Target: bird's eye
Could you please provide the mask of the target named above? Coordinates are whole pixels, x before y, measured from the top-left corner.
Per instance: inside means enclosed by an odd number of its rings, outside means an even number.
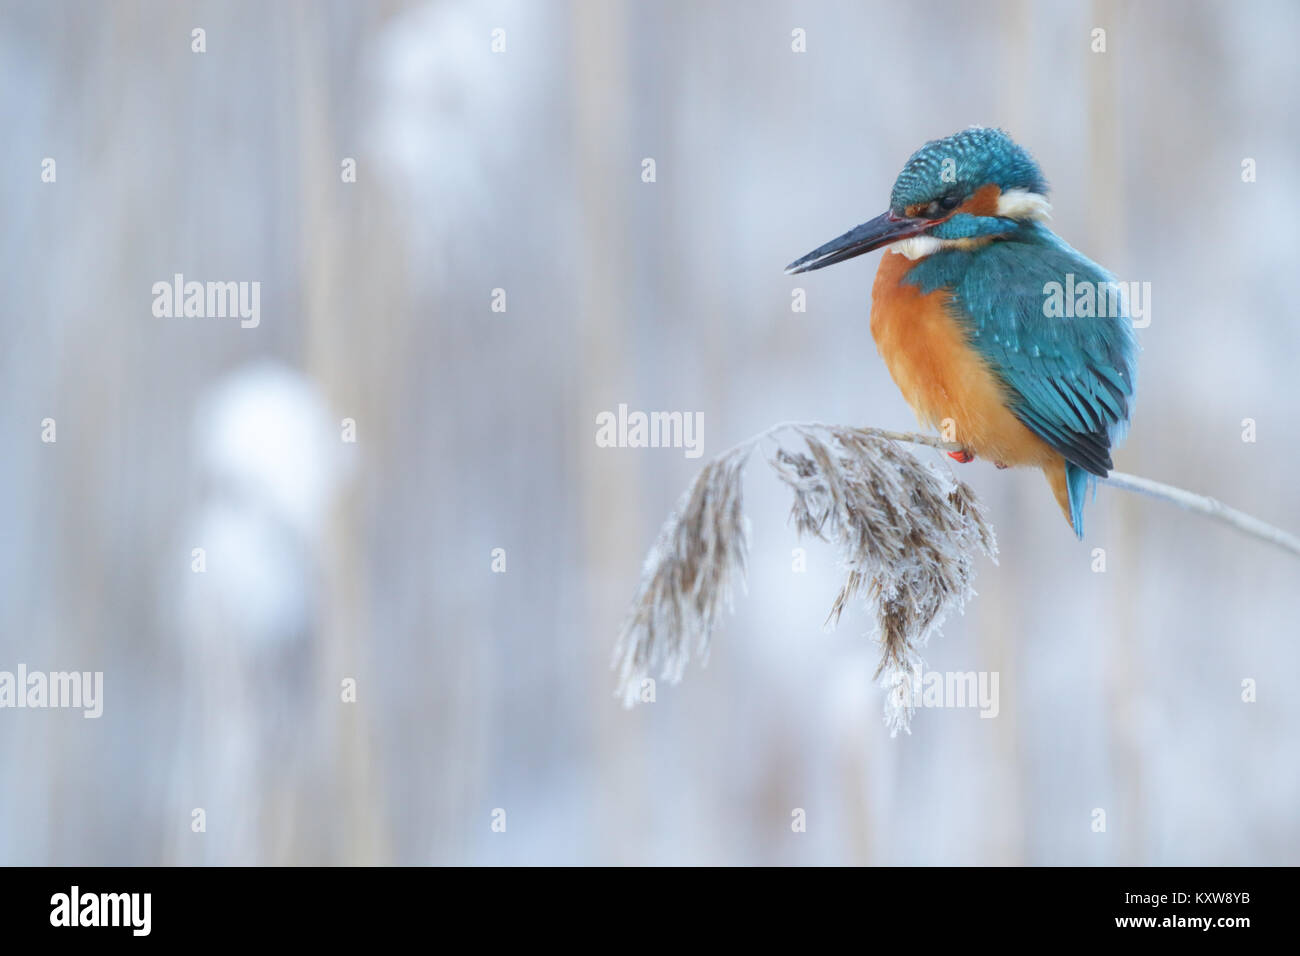
[[[962,199],[955,193],[949,193],[938,199],[929,203],[921,209],[921,213],[926,219],[941,219],[959,205]]]

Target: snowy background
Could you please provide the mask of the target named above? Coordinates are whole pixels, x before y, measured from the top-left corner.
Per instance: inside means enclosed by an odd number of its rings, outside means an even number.
[[[794,574],[785,494],[765,468],[752,468],[747,501],[754,528],[750,588],[717,636],[710,663],[631,712],[613,698],[612,644],[657,527],[701,465],[675,449],[597,449],[594,416],[616,408],[703,412],[706,457],[778,421],[809,419],[910,429],[915,422],[875,353],[866,322],[875,255],[804,277],[783,276],[784,264],[884,209],[894,176],[915,146],[971,124],[1002,125],[1037,156],[1053,188],[1055,229],[1123,279],[1153,284],[1135,420],[1116,467],[1214,495],[1281,526],[1299,530],[1295,264],[1300,255],[1300,67],[1295,3],[761,2],[51,2],[0,3],[4,297],[0,310],[0,669],[104,671],[104,713],[0,709],[0,863],[445,863],[1300,864],[1300,645],[1294,599],[1300,566],[1264,545],[1162,504],[1102,490],[1076,543],[1038,473],[955,465],[984,498],[1000,538],[1000,565],[981,562],[975,601],[927,649],[931,669],[1000,673],[1000,712],[920,710],[910,736],[888,737],[866,609],[853,607],[833,633],[821,626],[840,581],[832,551],[809,543],[807,572]],[[261,323],[153,317],[152,283],[186,278],[261,282]],[[791,312],[791,289],[807,289],[807,312]],[[57,443],[41,442],[42,419],[57,420]],[[1107,52],[1091,52],[1093,28],[1107,29]],[[506,549],[507,573],[491,572],[493,548]],[[41,182],[43,158],[57,160],[57,182]],[[357,680],[357,702],[339,700],[344,678]],[[342,419],[356,421],[357,442],[340,441]]]

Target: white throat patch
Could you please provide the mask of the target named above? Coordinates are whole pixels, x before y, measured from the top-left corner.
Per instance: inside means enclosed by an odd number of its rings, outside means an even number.
[[[1043,195],[1027,190],[1016,189],[1001,193],[998,198],[997,209],[997,216],[1021,220],[1044,220],[1050,218],[1051,205]]]
[[[916,260],[940,250],[954,241],[927,235],[918,235],[890,244],[888,250],[901,254],[911,260]]]

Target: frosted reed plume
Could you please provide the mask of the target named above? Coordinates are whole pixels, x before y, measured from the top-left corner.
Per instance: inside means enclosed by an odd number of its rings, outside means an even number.
[[[730,610],[737,581],[743,586],[748,552],[748,522],[743,513],[743,471],[754,446],[748,443],[709,461],[667,520],[645,561],[641,582],[620,635],[614,664],[620,667],[620,691],[627,707],[636,702],[642,680],[652,672],[673,683],[680,681],[694,644],[696,655],[707,661],[710,638],[724,607]]]
[[[922,647],[952,609],[961,609],[971,594],[976,554],[996,555],[995,537],[972,491],[946,471],[919,461],[896,440],[905,438],[881,430],[810,424],[788,424],[775,427],[707,464],[665,525],[645,564],[641,583],[620,636],[614,664],[620,667],[620,693],[629,706],[637,700],[643,680],[654,673],[673,683],[679,680],[692,651],[704,660],[724,606],[729,606],[736,582],[743,582],[747,555],[747,526],[742,509],[743,470],[755,448],[765,440],[776,444],[769,463],[794,495],[791,517],[800,535],[817,537],[838,548],[847,577],[832,605],[827,623],[836,623],[850,601],[859,596],[875,608],[881,659],[876,675],[887,690],[886,719],[892,730],[906,729],[911,715],[910,681]],[[788,448],[775,439],[779,433],[799,438],[802,447]]]
[[[916,460],[904,443],[958,452],[962,446],[922,434],[814,423],[781,423],[712,460],[702,471],[665,524],[645,563],[642,579],[617,643],[615,666],[620,668],[619,693],[630,707],[640,695],[642,682],[653,673],[676,684],[692,653],[706,660],[711,636],[739,581],[743,586],[747,555],[747,524],[742,507],[743,470],[754,450],[765,441],[776,445],[769,463],[795,496],[791,516],[801,535],[813,535],[839,548],[847,579],[832,605],[828,623],[836,623],[850,600],[859,596],[874,607],[882,656],[876,675],[886,690],[886,721],[892,732],[908,728],[912,710],[912,675],[922,662],[918,653],[953,608],[961,610],[973,592],[974,558],[981,553],[996,560],[995,535],[971,489],[948,472]],[[1137,476],[1112,471],[1104,484],[1176,504],[1300,557],[1300,538],[1206,496]],[[792,452],[777,440],[784,433],[800,439],[803,447]]]

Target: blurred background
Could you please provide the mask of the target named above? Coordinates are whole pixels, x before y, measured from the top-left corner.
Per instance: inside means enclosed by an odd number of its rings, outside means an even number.
[[[813,275],[785,277],[784,264],[884,209],[893,179],[913,148],[972,124],[1003,126],[1036,155],[1053,187],[1054,229],[1120,277],[1152,284],[1134,425],[1116,467],[1212,495],[1292,531],[1299,530],[1295,291],[1300,183],[1295,3],[775,2],[52,2],[0,3],[4,295],[0,360],[0,669],[103,671],[103,717],[67,710],[0,710],[0,863],[644,864],[1294,864],[1300,862],[1300,654],[1294,600],[1299,567],[1279,551],[1165,504],[1102,488],[1076,543],[1038,473],[960,465],[999,532],[1000,563],[981,562],[975,600],[927,648],[930,669],[1000,673],[999,712],[918,710],[910,736],[888,736],[867,608],[822,629],[841,576],[831,549],[794,538],[785,491],[759,462],[746,485],[753,544],[749,589],[716,637],[710,662],[629,712],[614,698],[613,642],[658,527],[702,464],[677,449],[597,448],[595,415],[618,408],[703,412],[706,458],[777,421],[807,419],[908,429],[916,424],[875,352],[866,321],[877,254]],[[188,280],[261,282],[261,321],[154,317],[152,285],[179,272]]]

